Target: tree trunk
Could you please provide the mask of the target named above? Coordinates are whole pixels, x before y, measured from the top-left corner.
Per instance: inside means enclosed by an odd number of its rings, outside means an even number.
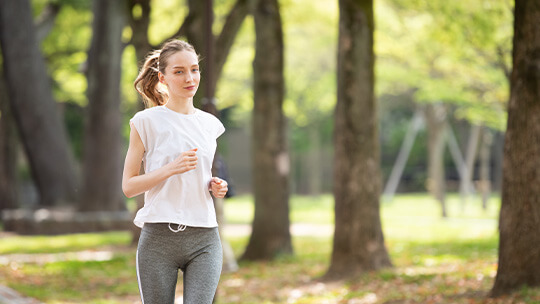
[[[219,117],[215,99],[215,93],[217,81],[215,69],[215,64],[216,56],[218,52],[223,59],[227,57],[229,49],[214,52],[216,44],[212,28],[214,17],[212,0],[204,1],[189,1],[190,15],[201,16],[202,20],[195,18],[195,22],[186,24],[188,25],[187,36],[194,42],[194,46],[199,53],[206,59],[202,63],[202,70],[205,71],[203,79],[200,83],[199,92],[196,96],[194,101],[205,111],[217,117]],[[221,237],[221,241],[223,250],[223,272],[229,272],[237,271],[238,267],[232,248],[226,238]],[[225,224],[224,203],[224,199],[214,198],[213,200],[216,213],[216,217],[219,224],[219,232],[223,237]],[[213,176],[218,176],[218,164],[219,152],[216,151],[212,168]],[[232,44],[237,33],[237,29],[229,38],[228,43]],[[236,20],[240,25],[246,16],[245,15]],[[237,5],[231,11],[229,17],[237,9]]]
[[[79,207],[79,211],[121,211],[126,209],[124,199],[121,190],[122,154],[122,138],[120,132],[121,117],[120,108],[121,96],[120,92],[122,45],[121,36],[125,21],[126,3],[122,1],[95,0],[93,6],[93,13],[94,17],[92,42],[88,55],[88,99],[84,154],[84,176],[83,195]]]
[[[213,50],[214,39],[213,36],[208,39],[206,31],[207,25],[213,23],[213,14],[209,16],[206,11],[207,7],[206,0],[188,0],[189,13],[184,22],[186,31],[185,34],[188,41],[194,46],[198,53],[203,55],[201,62],[201,71],[204,78],[208,77],[212,78],[211,71],[214,59],[213,57],[208,58],[205,55],[208,49]],[[199,93],[194,96],[194,106],[201,108],[204,103],[209,102],[207,99],[203,100],[206,96],[209,89],[207,82],[201,80],[198,90]],[[207,72],[210,68],[210,74]]]
[[[537,23],[540,18],[540,1],[515,0],[515,10],[513,48],[513,68],[510,85],[510,98],[508,108],[508,118],[504,149],[502,201],[499,224],[500,236],[498,269],[491,295],[498,296],[525,286],[540,286],[540,149],[540,28]]]
[[[392,265],[385,246],[381,223],[379,202],[381,191],[380,162],[376,107],[374,93],[374,54],[373,47],[374,17],[372,0],[339,0],[339,22],[337,103],[335,113],[334,141],[335,145],[334,164],[335,230],[331,264],[325,278],[332,279],[353,276],[363,272],[380,269]]]
[[[205,103],[212,103],[217,88],[217,84],[227,57],[233,44],[235,38],[243,22],[249,11],[249,2],[253,0],[237,0],[228,15],[222,30],[219,36],[208,35],[208,28],[210,25],[210,34],[213,21],[212,5],[202,0],[188,0],[189,13],[182,27],[184,30],[178,32],[185,33],[186,38],[195,48],[199,54],[203,54],[201,65],[201,70],[204,77],[209,81],[200,82],[198,91],[201,92],[194,97],[194,105],[201,108]]]
[[[428,104],[425,111],[426,117],[426,122],[428,133],[428,170],[427,189],[441,205],[442,217],[447,217],[447,211],[445,199],[445,178],[444,155],[445,139],[446,115],[446,111],[442,105],[435,104]]]
[[[459,191],[460,189],[461,206],[462,212],[464,212],[467,198],[469,194],[473,193],[473,186],[474,166],[476,158],[479,140],[480,140],[481,130],[482,127],[479,125],[472,125],[468,140],[464,168],[462,168],[463,175],[461,178]]]
[[[146,56],[153,48],[148,39],[148,30],[150,22],[150,17],[151,9],[150,0],[129,0],[128,7],[128,21],[132,31],[131,43],[135,49],[137,63],[142,66],[143,63]],[[140,8],[140,16],[134,14],[136,6]],[[144,104],[139,96],[141,111],[144,107]]]
[[[446,130],[446,137],[449,150],[453,161],[457,171],[458,171],[459,179],[462,180],[467,174],[467,167],[460,148],[457,139],[453,130],[451,126],[447,124],[445,128]]]
[[[502,168],[504,149],[504,139],[505,133],[498,132],[494,135],[493,152],[493,163],[494,163],[492,183],[492,190],[502,193]]]
[[[0,211],[7,209],[13,209],[18,206],[17,197],[18,182],[17,175],[17,150],[18,144],[15,131],[15,125],[11,114],[9,108],[5,82],[2,74],[0,74]]]
[[[291,236],[289,229],[289,156],[286,144],[285,119],[282,109],[284,96],[283,51],[283,36],[279,6],[277,0],[258,0],[254,12],[255,29],[256,37],[255,56],[253,64],[254,82],[253,137],[252,142],[255,209],[252,233],[247,247],[242,258],[247,260],[266,259],[271,259],[281,254],[292,254]]]
[[[397,158],[393,167],[387,183],[383,192],[385,197],[384,199],[390,201],[392,200],[396,192],[404,169],[415,141],[418,132],[423,124],[423,120],[421,112],[418,108],[415,112],[405,136]]]
[[[32,175],[40,194],[40,206],[52,206],[76,200],[77,178],[74,167],[74,159],[67,138],[66,131],[52,95],[49,78],[46,73],[46,67],[38,46],[30,3],[28,0],[19,1],[0,1],[0,43],[2,47],[4,70],[11,110],[30,164]]]
[[[153,48],[148,39],[148,30],[150,22],[150,15],[151,11],[150,0],[129,0],[128,7],[129,8],[128,15],[128,21],[132,31],[131,43],[135,49],[136,59],[139,65],[143,64],[146,56]],[[132,236],[131,245],[136,246],[140,237],[141,229],[133,224],[131,227],[131,234]],[[135,197],[136,207],[135,213],[144,206],[144,195],[139,195]],[[144,110],[144,103],[140,95],[137,93],[138,103],[138,111]],[[140,7],[140,16],[134,14],[136,6]],[[140,174],[144,174],[144,166],[141,161]]]
[[[322,149],[320,129],[317,123],[309,128],[307,132],[308,132],[310,148],[307,154],[305,165],[307,170],[308,190],[308,194],[313,195],[317,195],[321,194],[322,190],[322,168],[321,163],[322,159],[321,154]]]
[[[479,152],[480,164],[480,183],[478,188],[481,193],[482,199],[482,206],[483,210],[487,210],[489,197],[490,196],[491,188],[490,166],[491,160],[491,149],[493,141],[493,136],[491,132],[488,128],[484,126],[482,133],[482,138],[481,147]]]

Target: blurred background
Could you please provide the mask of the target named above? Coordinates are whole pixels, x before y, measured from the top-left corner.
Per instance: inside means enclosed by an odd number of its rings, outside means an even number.
[[[382,180],[387,183],[406,138],[411,140],[410,152],[406,156],[396,192],[420,192],[428,190],[429,164],[440,167],[447,191],[459,191],[461,167],[466,166],[465,182],[471,184],[467,191],[485,189],[478,182],[489,183],[493,192],[500,189],[503,132],[506,124],[506,103],[509,94],[508,75],[511,67],[512,1],[489,1],[446,3],[447,2],[397,1],[375,1],[376,25],[375,30],[377,118],[380,138]],[[284,71],[286,87],[283,104],[291,163],[291,193],[315,195],[332,191],[332,147],[333,117],[336,100],[336,77],[338,5],[335,1],[284,0],[280,2],[284,40]],[[45,60],[49,85],[69,140],[69,148],[74,157],[75,168],[80,174],[85,136],[84,122],[88,120],[88,52],[92,37],[92,1],[36,1],[31,2],[32,13],[41,35],[39,50]],[[251,114],[253,107],[252,65],[255,37],[252,17],[247,14],[235,36],[217,83],[215,102],[228,133],[219,141],[219,149],[227,165],[233,189],[239,194],[251,192]],[[184,1],[155,0],[150,2],[149,15],[143,15],[143,1],[135,1],[118,14],[130,14],[131,24],[122,28],[121,82],[121,95],[117,105],[121,114],[120,128],[124,150],[127,144],[129,128],[127,121],[142,107],[132,84],[148,46],[157,48],[165,40],[176,36],[190,10]],[[15,138],[17,145],[10,145],[16,161],[17,200],[11,204],[23,206],[39,204],[38,192],[32,178],[30,163],[24,153],[21,138]],[[218,36],[235,1],[214,0],[213,34]],[[139,21],[147,17],[147,41],[139,42],[134,35],[143,35],[133,23]],[[430,164],[430,147],[442,145],[434,158],[442,164]],[[204,38],[204,24],[200,24],[199,37]],[[11,125],[7,132],[15,133],[15,126]],[[203,65],[207,59],[201,52]]]
[[[374,120],[380,174],[372,176],[374,188],[379,191],[382,226],[395,271],[367,274],[381,285],[364,287],[365,276],[336,287],[319,281],[330,255],[334,225],[334,157],[338,91],[338,57],[340,5],[338,1],[286,0],[277,1],[229,0],[37,0],[1,1],[0,148],[0,209],[3,213],[0,283],[48,303],[137,303],[136,280],[128,270],[134,266],[133,251],[138,236],[131,223],[134,213],[142,204],[142,198],[126,199],[121,192],[121,172],[129,137],[129,119],[145,107],[132,85],[146,54],[169,39],[178,38],[191,42],[200,54],[202,80],[194,105],[217,115],[228,130],[218,141],[216,174],[229,180],[230,196],[216,203],[230,260],[217,297],[224,303],[268,303],[312,303],[457,303],[485,299],[473,290],[487,290],[494,280],[497,258],[497,219],[501,201],[503,151],[512,66],[513,1],[378,0],[373,2],[374,108],[359,109]],[[265,167],[257,167],[259,140],[275,129],[284,137],[266,150],[286,151],[286,186],[277,183],[269,186],[285,192],[284,207],[285,244],[261,254],[251,247],[264,248],[252,239],[266,239],[256,232],[257,206],[273,206],[257,203],[255,172],[266,172]],[[258,100],[256,90],[266,91],[256,80],[266,73],[255,54],[265,48],[269,65],[282,66],[283,98]],[[76,283],[72,293],[62,293],[68,286],[49,268],[43,276],[35,276],[33,265],[54,265],[65,275],[82,276],[85,267],[96,270],[85,285],[96,286],[92,296],[79,291]],[[266,125],[268,132],[256,127],[256,113],[283,116],[277,123]],[[51,261],[38,260],[46,254],[92,252],[88,261],[76,255]],[[447,284],[466,287],[448,292],[464,295],[459,299],[437,298]],[[515,297],[526,302],[540,299],[538,291],[527,290]],[[251,281],[255,278],[284,277],[288,270],[293,281]],[[384,281],[403,287],[401,295],[390,295]],[[274,45],[264,32],[279,31],[282,41]],[[111,282],[102,281],[107,268],[116,273]],[[276,102],[277,108],[257,109],[256,104]],[[262,260],[277,264],[255,266],[246,261]],[[269,226],[277,213],[266,209]],[[22,236],[47,234],[46,239]]]

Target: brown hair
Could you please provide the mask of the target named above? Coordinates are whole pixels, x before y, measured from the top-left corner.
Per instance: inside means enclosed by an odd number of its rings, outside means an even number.
[[[146,107],[150,107],[165,104],[167,100],[168,96],[167,92],[159,88],[158,84],[159,84],[158,72],[164,74],[167,66],[169,57],[174,54],[181,51],[191,51],[197,54],[193,46],[187,42],[175,39],[165,43],[160,50],[155,50],[149,53],[134,83],[135,88],[142,97]]]

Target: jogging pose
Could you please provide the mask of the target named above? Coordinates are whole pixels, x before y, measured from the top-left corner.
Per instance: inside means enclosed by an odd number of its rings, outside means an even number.
[[[184,292],[183,301],[187,304],[211,304],[221,275],[222,251],[213,202],[210,192],[217,198],[223,198],[228,190],[226,181],[210,175],[217,144],[216,140],[225,130],[223,124],[214,116],[195,108],[192,101],[200,83],[199,59],[193,47],[185,41],[173,40],[164,44],[161,50],[154,51],[147,58],[134,84],[136,89],[144,99],[147,109],[139,112],[130,120],[130,139],[124,167],[122,187],[126,196],[131,197],[145,193],[145,204],[137,213],[133,223],[142,228],[137,251],[137,273],[142,302],[148,304],[173,304],[179,268],[183,273]],[[146,174],[138,174],[142,161]]]

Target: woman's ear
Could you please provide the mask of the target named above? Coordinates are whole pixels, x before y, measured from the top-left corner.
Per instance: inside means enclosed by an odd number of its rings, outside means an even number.
[[[158,72],[158,78],[160,83],[165,84],[165,80],[164,75],[160,72]]]

